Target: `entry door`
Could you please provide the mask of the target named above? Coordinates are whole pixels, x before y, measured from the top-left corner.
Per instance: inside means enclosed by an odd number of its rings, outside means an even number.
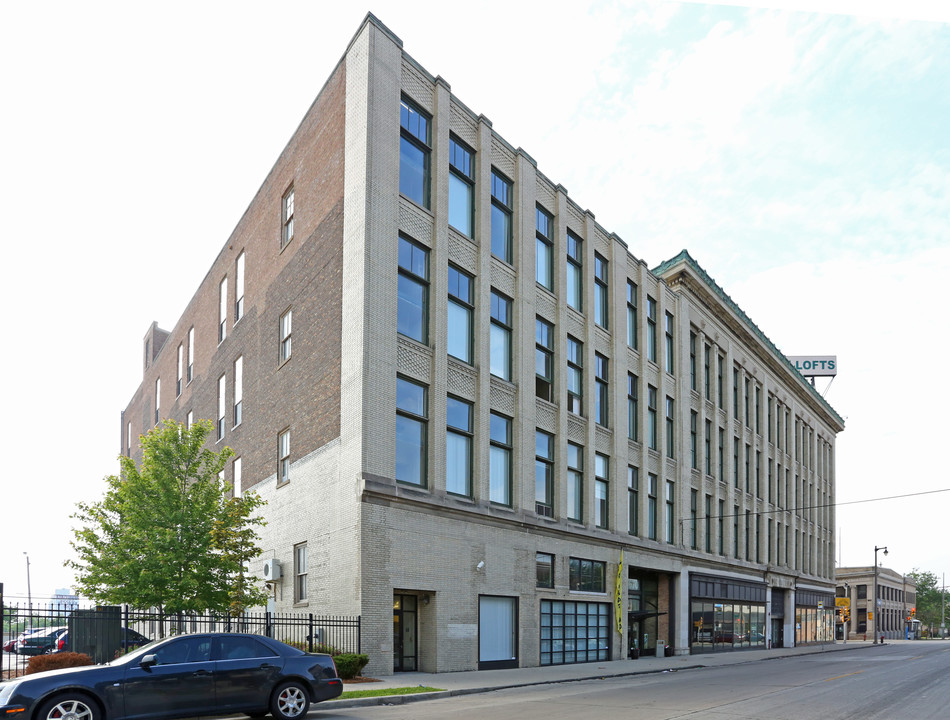
[[[518,642],[517,631],[518,618],[517,607],[517,598],[497,596],[480,596],[479,601],[479,669],[518,668],[517,647]]]
[[[394,671],[417,671],[417,596],[394,594],[393,642],[393,654]]]

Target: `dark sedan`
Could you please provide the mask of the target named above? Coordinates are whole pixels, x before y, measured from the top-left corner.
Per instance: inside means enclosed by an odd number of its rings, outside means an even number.
[[[331,656],[307,653],[275,640],[257,635],[214,633],[181,636],[153,642],[107,664],[39,673],[0,684],[0,716],[39,720],[70,718],[77,720],[121,720],[125,718],[178,718],[241,712],[256,718],[270,712],[276,719],[287,720],[305,717],[311,703],[339,697],[343,688]]]

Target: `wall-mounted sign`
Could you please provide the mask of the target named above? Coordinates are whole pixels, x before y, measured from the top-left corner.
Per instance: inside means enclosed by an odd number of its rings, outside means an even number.
[[[825,376],[836,377],[837,364],[837,360],[836,356],[788,356],[788,360],[792,363],[801,374],[806,377]]]

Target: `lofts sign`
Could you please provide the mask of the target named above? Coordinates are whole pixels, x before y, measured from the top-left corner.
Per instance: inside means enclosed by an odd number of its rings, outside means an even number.
[[[836,376],[837,364],[837,360],[836,356],[789,356],[788,359],[804,377],[828,376],[832,377]]]

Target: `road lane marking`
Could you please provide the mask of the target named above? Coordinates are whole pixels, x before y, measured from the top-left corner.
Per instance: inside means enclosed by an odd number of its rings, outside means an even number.
[[[826,679],[826,682],[835,680],[863,673],[863,669],[862,671],[858,671],[837,676]]]

